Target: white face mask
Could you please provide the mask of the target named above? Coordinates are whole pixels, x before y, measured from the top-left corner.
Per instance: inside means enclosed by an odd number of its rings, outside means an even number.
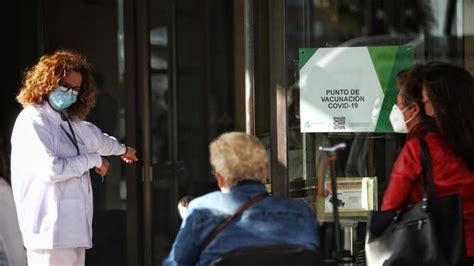
[[[401,133],[408,133],[408,129],[406,125],[407,123],[411,121],[414,117],[411,118],[406,121],[404,119],[403,112],[412,105],[410,105],[401,110],[399,108],[395,103],[389,117],[391,124],[394,130],[394,132]]]

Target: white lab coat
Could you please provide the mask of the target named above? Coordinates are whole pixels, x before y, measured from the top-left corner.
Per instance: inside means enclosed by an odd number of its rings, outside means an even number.
[[[28,250],[83,247],[88,248],[92,247],[92,224],[93,204],[89,169],[102,166],[101,156],[125,154],[126,148],[114,138],[102,133],[100,129],[90,123],[79,120],[72,121],[72,126],[77,139],[80,155],[77,155],[77,150],[60,125],[71,134],[67,121],[62,120],[59,113],[53,110],[47,102],[41,106],[32,106],[24,108],[18,116],[13,129],[11,141],[12,147],[11,159],[12,187],[20,226],[25,246]]]

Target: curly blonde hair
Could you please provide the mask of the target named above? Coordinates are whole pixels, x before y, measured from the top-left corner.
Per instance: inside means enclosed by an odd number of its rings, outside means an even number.
[[[76,102],[68,108],[68,115],[72,118],[84,119],[95,104],[95,100],[96,86],[91,73],[91,68],[85,57],[77,52],[66,50],[58,50],[52,54],[43,56],[39,59],[38,63],[25,72],[22,86],[19,93],[16,98],[19,103],[24,107],[34,105],[41,105],[46,101],[50,92],[58,87],[62,79],[71,72],[79,72],[82,77],[82,82],[78,97]]]
[[[263,181],[267,177],[268,157],[266,150],[260,140],[253,136],[242,132],[232,132],[223,134],[211,143],[209,147],[210,151],[210,162],[213,168],[223,176],[225,185],[230,188],[239,182],[246,179]]]

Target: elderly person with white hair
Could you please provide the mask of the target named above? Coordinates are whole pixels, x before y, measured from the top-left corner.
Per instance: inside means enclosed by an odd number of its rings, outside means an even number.
[[[210,162],[220,190],[194,199],[189,204],[188,212],[182,223],[169,257],[164,261],[162,265],[207,265],[215,259],[236,248],[286,244],[302,246],[312,250],[319,250],[319,226],[315,215],[310,206],[303,201],[271,196],[267,195],[264,183],[268,176],[268,157],[265,149],[260,141],[252,135],[238,132],[232,132],[221,135],[210,144]]]

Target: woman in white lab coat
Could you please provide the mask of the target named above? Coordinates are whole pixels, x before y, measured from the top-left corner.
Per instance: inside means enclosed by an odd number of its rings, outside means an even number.
[[[92,224],[93,204],[89,169],[94,168],[96,172],[103,176],[107,173],[109,162],[102,156],[119,155],[127,164],[137,161],[135,149],[125,146],[112,137],[102,133],[96,126],[83,120],[95,103],[95,87],[89,64],[83,56],[75,52],[62,50],[40,58],[39,62],[26,72],[17,100],[23,105],[23,109],[16,119],[11,139],[12,149],[11,157],[12,187],[21,231],[29,265],[84,265],[85,249],[92,247]]]

